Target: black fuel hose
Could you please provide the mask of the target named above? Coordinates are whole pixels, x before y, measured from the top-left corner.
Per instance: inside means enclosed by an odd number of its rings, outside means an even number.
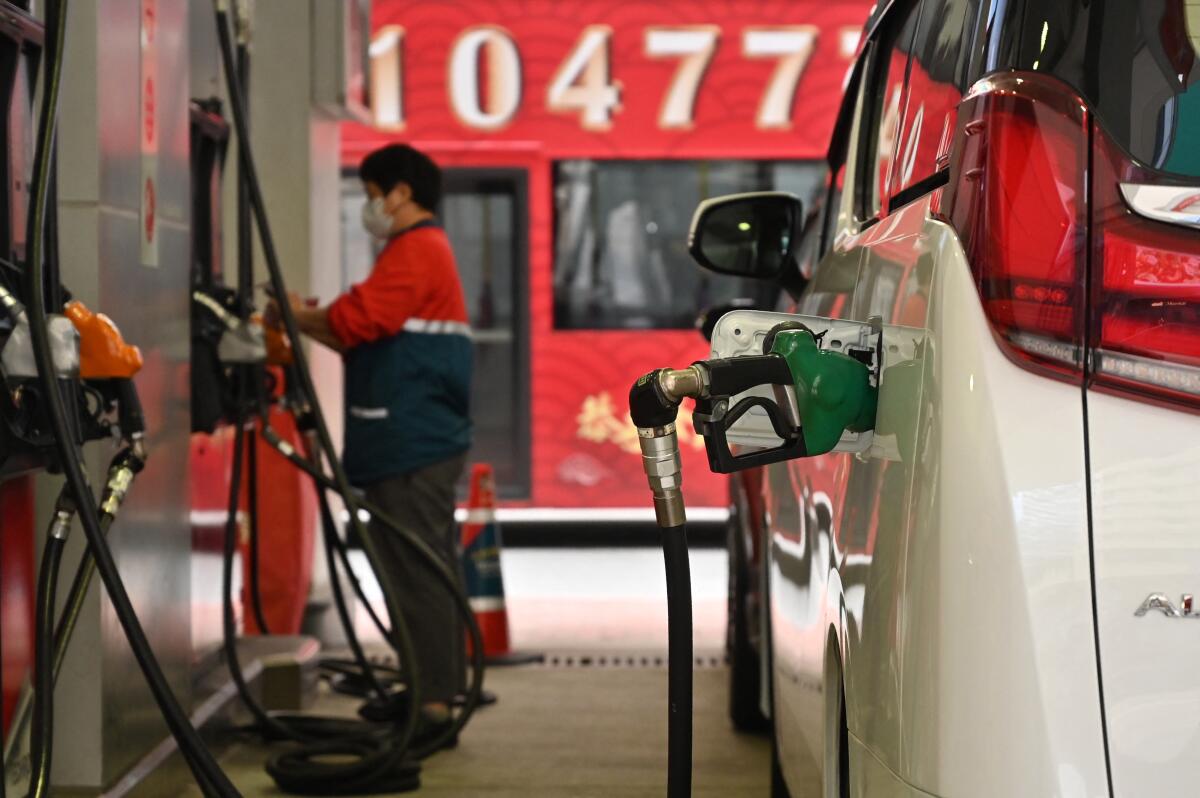
[[[59,462],[71,490],[85,534],[117,616],[133,652],[169,727],[197,780],[208,795],[225,796],[240,795],[212,757],[178,703],[156,659],[130,601],[114,559],[101,530],[97,510],[82,465],[56,371],[48,333],[43,254],[47,194],[52,166],[65,37],[67,0],[53,0],[47,4],[45,48],[46,77],[39,116],[27,232],[28,259],[27,282],[31,335],[40,384],[54,434]]]
[[[348,580],[358,600],[364,608],[375,627],[383,639],[389,639],[391,634],[367,597],[361,582],[358,578],[349,559],[349,553],[348,546],[336,532],[336,525],[330,512],[328,528],[333,529],[332,542],[334,549],[334,554],[341,563],[342,567],[346,572]],[[319,495],[325,496],[324,492],[318,488]]]
[[[233,562],[237,543],[237,520],[243,476],[243,463],[248,435],[244,411],[246,404],[245,387],[250,380],[242,379],[243,392],[234,414],[235,436],[223,554],[222,591],[223,613],[223,646],[227,665],[241,701],[254,718],[256,730],[267,739],[292,741],[301,744],[297,749],[271,758],[266,769],[281,789],[296,794],[347,795],[369,793],[389,793],[409,791],[419,787],[419,766],[398,754],[393,730],[368,722],[349,723],[339,718],[306,717],[302,720],[275,716],[265,710],[250,691],[237,656],[237,633],[232,591]],[[402,624],[397,632],[407,636],[407,628]],[[322,761],[333,757],[346,761],[331,762]]]
[[[477,707],[481,693],[485,666],[482,632],[471,608],[469,599],[462,590],[457,576],[440,555],[418,536],[407,530],[381,508],[366,498],[358,498],[358,506],[421,557],[437,576],[454,600],[467,629],[471,652],[471,680],[463,707],[451,726],[440,736],[416,752],[418,757],[437,750],[463,728]],[[338,491],[335,482],[310,461],[302,457],[269,426],[263,426],[262,437],[279,453],[311,477],[319,490]],[[690,595],[688,601],[690,619]]]
[[[259,475],[257,449],[257,432],[252,429],[247,432],[247,497],[249,521],[248,560],[250,602],[255,621],[260,634],[269,636],[270,632],[265,616],[261,590],[260,572],[261,568],[259,511]]]
[[[419,683],[413,676],[416,669],[416,659],[389,573],[382,565],[383,559],[370,532],[358,517],[357,506],[348,478],[340,461],[321,408],[306,358],[299,351],[292,366],[302,394],[311,402],[312,418],[320,449],[329,462],[339,493],[343,496],[368,558],[378,577],[390,618],[392,635],[389,639],[405,667],[408,678],[409,705],[398,730],[394,754],[398,761],[404,757],[417,725],[420,706]],[[286,286],[274,241],[250,144],[245,101],[238,79],[227,9],[228,0],[214,0],[215,21],[222,63],[236,133],[241,174],[246,183],[251,207],[269,274],[271,287],[276,297],[285,331],[298,348],[302,340],[289,302]]]
[[[668,631],[668,798],[689,798],[691,794],[692,769],[693,681],[693,639],[690,570],[686,526],[662,528],[667,591]]]
[[[53,631],[52,684],[56,685],[96,567],[90,549],[85,547],[57,624]],[[115,519],[114,513],[119,507],[132,483],[132,477],[141,471],[143,464],[141,456],[134,451],[141,444],[132,444],[114,457],[109,470],[109,483],[101,503],[100,526],[106,537]],[[32,708],[31,691],[22,695],[12,714],[9,731],[15,747],[30,730]],[[68,490],[65,485],[56,508],[56,516],[59,509],[68,509],[73,517],[74,510]],[[129,480],[125,481],[123,475],[117,476],[118,469],[129,474]]]
[[[260,634],[269,635],[270,631],[266,621],[261,592],[260,533],[258,510],[258,489],[259,475],[257,461],[256,433],[251,429],[249,436],[247,501],[249,506],[249,591],[252,611]],[[238,311],[239,316],[248,315],[253,295],[253,278],[252,225],[245,181],[238,179],[236,189],[238,295],[241,301]],[[243,43],[238,43],[236,56],[238,81],[244,96],[249,91],[250,65],[249,48]]]
[[[54,633],[54,678],[57,682],[74,630],[86,599],[87,593],[96,570],[96,562],[89,545],[85,550],[78,565],[61,615]],[[115,515],[131,485],[133,479],[144,468],[144,455],[140,453],[140,429],[137,442],[122,450],[113,458],[109,468],[109,480],[99,514],[100,530],[106,538],[115,519]],[[123,477],[116,476],[122,470],[129,476],[129,482],[123,486],[118,484]]]
[[[326,491],[318,488],[317,492],[320,508],[323,543],[335,606],[340,621],[355,663],[362,678],[381,701],[386,701],[391,692],[378,678],[375,667],[368,660],[360,642],[337,571],[338,562],[335,552],[341,545]],[[350,578],[357,586],[357,578],[351,570],[348,559],[341,560]],[[384,640],[389,639],[391,635],[385,635]]]
[[[96,562],[89,548],[84,553],[74,575],[64,608],[53,633],[54,644],[53,667],[55,682],[61,670],[68,648],[85,601],[88,589],[96,571]],[[112,516],[103,513],[100,518],[101,531],[106,537],[114,520]]]
[[[34,674],[34,703],[31,748],[30,798],[44,798],[49,793],[53,745],[53,649],[56,588],[66,539],[56,529],[59,519],[57,512],[44,548],[37,589],[35,624],[36,632]]]

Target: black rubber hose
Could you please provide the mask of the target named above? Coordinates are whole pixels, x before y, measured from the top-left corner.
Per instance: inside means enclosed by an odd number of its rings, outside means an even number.
[[[251,429],[246,432],[247,446],[247,493],[249,524],[249,562],[248,566],[250,603],[256,624],[261,635],[269,635],[270,631],[265,616],[261,592],[260,575],[261,565],[260,550],[259,499],[258,491],[259,475],[257,450],[258,438],[256,429]]]
[[[270,630],[265,618],[261,593],[260,560],[260,534],[258,508],[258,478],[256,432],[252,429],[248,434],[248,512],[250,520],[249,535],[249,591],[253,615],[260,634],[269,636]],[[238,293],[243,306],[238,309],[240,317],[247,315],[252,304],[254,287],[253,270],[252,235],[250,209],[245,181],[239,179],[236,186],[237,262]],[[250,68],[249,49],[244,43],[236,47],[237,78],[244,97],[249,92]]]
[[[419,787],[419,766],[398,758],[391,736],[374,724],[365,723],[349,724],[343,719],[314,717],[294,721],[277,718],[266,711],[251,694],[237,655],[237,634],[232,591],[233,565],[237,542],[237,520],[243,475],[243,463],[247,436],[241,401],[235,413],[235,436],[223,554],[222,591],[223,615],[223,646],[227,665],[241,701],[254,718],[257,730],[269,739],[290,740],[304,744],[298,750],[270,759],[266,769],[281,789],[293,793],[312,793],[328,795],[401,792]],[[319,761],[331,757],[351,760],[347,762],[328,763]]]
[[[691,794],[692,768],[693,681],[693,649],[692,606],[689,559],[686,526],[681,526],[662,529],[667,591],[668,625],[668,798],[689,798]]]
[[[253,302],[254,281],[253,276],[252,226],[251,213],[245,180],[239,179],[237,183],[236,204],[237,236],[238,291],[241,302],[245,305],[238,311],[248,311]],[[244,44],[239,44],[236,49],[237,78],[243,97],[248,96],[250,88],[250,59],[249,48]],[[249,121],[247,117],[245,128],[249,130]]]
[[[340,542],[326,491],[318,486],[317,490],[320,507],[324,548],[336,609],[355,662],[360,670],[363,678],[381,701],[386,701],[391,692],[379,681],[374,668],[367,658],[359,640],[337,571],[337,559],[335,555],[335,548]],[[343,561],[349,578],[357,583],[356,577],[350,569],[348,561]]]
[[[415,677],[416,659],[394,588],[370,533],[358,517],[357,506],[349,481],[340,461],[321,408],[306,358],[298,351],[292,366],[302,392],[311,404],[311,414],[320,449],[328,460],[338,488],[350,512],[351,520],[363,543],[364,550],[379,579],[390,617],[392,634],[390,640],[406,670],[410,699],[409,706],[399,731],[396,756],[402,758],[415,731],[420,707],[419,682]],[[244,97],[239,84],[225,0],[213,0],[220,53],[237,136],[239,159],[270,278],[286,333],[298,348],[302,340],[288,298],[287,290],[270,226],[250,144]]]
[[[132,432],[133,436],[128,447],[119,452],[111,461],[99,517],[100,530],[106,537],[115,520],[115,515],[128,492],[134,479],[144,467],[141,437],[145,426],[138,426]],[[91,582],[96,570],[95,559],[89,545],[84,551],[74,576],[64,609],[59,619],[54,638],[54,677],[57,681]],[[137,408],[136,414],[140,419],[141,413],[136,390],[132,388],[132,381],[123,381],[129,383],[128,397],[120,399],[122,403],[133,401]],[[121,487],[122,482],[127,476],[130,482]]]
[[[36,632],[34,674],[34,706],[31,755],[30,798],[43,798],[49,793],[53,746],[53,653],[56,588],[65,543],[65,539],[52,533],[46,541],[38,580],[35,621]]]
[[[261,729],[283,739],[296,739],[292,732],[265,712],[251,696],[237,656],[237,633],[233,607],[232,580],[234,558],[237,542],[239,504],[245,443],[245,426],[239,412],[234,420],[236,428],[229,493],[229,502],[224,537],[222,579],[223,627],[223,647],[228,669],[242,702],[251,713]]]
[[[365,499],[359,499],[359,506],[411,548],[430,566],[453,598],[464,621],[470,641],[472,678],[462,710],[446,732],[417,752],[419,756],[435,750],[463,728],[478,705],[481,693],[485,666],[482,633],[470,605],[469,599],[462,590],[457,576],[443,559],[424,540],[405,529],[380,507]],[[337,485],[310,461],[303,458],[289,445],[284,442],[270,426],[263,426],[262,437],[283,456],[311,477],[319,490],[337,491]]]
[[[59,461],[72,492],[82,525],[116,614],[167,724],[198,781],[209,795],[230,796],[240,795],[215,762],[175,698],[147,640],[120,577],[119,571],[105,540],[75,442],[55,368],[48,332],[42,245],[46,207],[46,198],[56,129],[57,105],[60,90],[66,21],[67,0],[53,0],[47,5],[45,51],[46,77],[39,117],[27,233],[29,300],[26,304],[40,383],[54,435]]]
[[[345,542],[336,532],[336,525],[331,512],[330,517],[331,527],[334,531],[333,538],[334,553],[342,565],[347,574],[348,579],[357,598],[366,611],[376,629],[385,640],[390,639],[391,634],[376,612],[373,606],[366,596],[363,586],[354,571],[349,559],[349,551]],[[319,493],[325,494],[318,488]]]
[[[87,591],[96,569],[95,560],[88,548],[84,553],[75,573],[64,609],[54,633],[54,645],[53,668],[55,680],[60,672],[72,636],[85,600]],[[100,520],[102,532],[106,535],[113,519],[105,514]]]
[[[96,570],[95,561],[89,547],[85,547],[81,560],[75,572],[65,604],[53,634],[54,647],[52,658],[53,685],[57,684],[73,634],[83,607],[90,584]],[[19,702],[10,721],[10,734],[15,735],[23,735],[28,727],[32,711],[23,702]],[[100,528],[106,536],[114,521],[114,517],[102,512],[100,516]]]

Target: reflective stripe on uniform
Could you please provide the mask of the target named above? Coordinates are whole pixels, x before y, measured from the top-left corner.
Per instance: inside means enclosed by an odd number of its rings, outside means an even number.
[[[502,597],[480,596],[482,597],[470,597],[470,605],[473,612],[488,612],[501,611],[505,609],[505,599]]]
[[[354,406],[350,406],[349,411],[350,415],[356,418],[367,420],[382,420],[388,418],[389,414],[388,408],[384,407],[371,408]]]
[[[410,318],[404,323],[403,330],[407,332],[434,334],[446,334],[461,335],[471,339],[472,333],[469,323],[447,320],[435,320],[415,318]]]

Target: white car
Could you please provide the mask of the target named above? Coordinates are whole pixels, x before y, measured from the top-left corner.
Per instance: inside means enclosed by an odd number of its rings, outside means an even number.
[[[774,796],[996,798],[1200,795],[1200,621],[1200,480],[1200,6],[1190,0],[922,0],[887,4],[868,25],[829,152],[830,184],[820,213],[797,240],[784,240],[785,266],[811,272],[791,312],[856,322],[881,316],[886,356],[873,443],[869,449],[767,465],[751,528],[765,530],[763,584],[763,706],[774,727]],[[777,263],[756,275],[778,278]],[[739,263],[764,263],[757,251]]]

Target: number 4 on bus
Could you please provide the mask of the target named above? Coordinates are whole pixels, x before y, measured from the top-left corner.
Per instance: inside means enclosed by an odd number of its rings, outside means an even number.
[[[606,130],[610,128],[613,114],[620,109],[621,85],[611,80],[610,49],[612,29],[602,25],[593,25],[585,29],[574,49],[556,72],[547,89],[547,109],[553,112],[564,113],[579,112],[582,127],[594,130]]]

